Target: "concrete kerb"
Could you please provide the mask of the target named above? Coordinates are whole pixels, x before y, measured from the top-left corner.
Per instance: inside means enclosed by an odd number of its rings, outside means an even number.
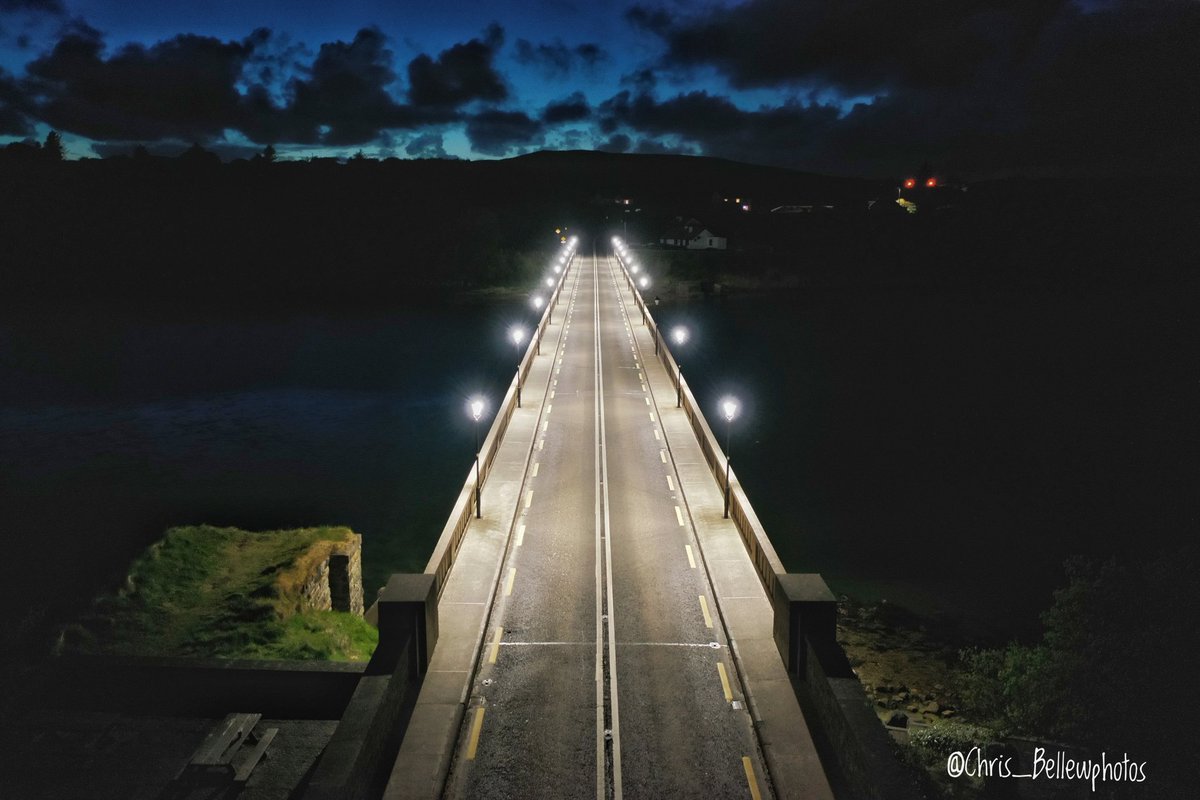
[[[478,625],[471,635],[470,661],[461,672],[464,677],[452,719],[425,720],[429,723],[419,758],[430,773],[398,787],[389,782],[385,797],[422,797],[441,792],[453,758],[454,747],[478,664],[483,640],[486,634],[491,605],[499,584],[504,561],[511,546],[520,506],[514,502],[512,514],[505,529],[504,545],[500,550],[487,584],[488,594]],[[426,569],[426,573],[436,576],[439,598],[450,579],[452,569],[474,515],[474,465]],[[558,335],[546,368],[537,417],[530,429],[529,442],[524,443],[520,482],[516,497],[523,493],[542,415],[545,407],[555,363],[562,347],[565,317],[558,322]],[[577,281],[578,276],[572,272],[576,259],[573,253],[560,277],[552,300],[548,305],[539,323],[537,338],[532,336],[521,364],[523,381],[527,381],[534,369],[538,339],[545,336],[550,328],[550,314],[557,305],[568,276]],[[515,377],[481,448],[481,474],[483,465],[483,449],[487,450],[488,473],[497,454],[516,408],[515,398],[516,382]],[[482,473],[481,490],[487,490],[487,473]],[[416,702],[420,707],[426,699],[424,690]],[[447,686],[438,686],[438,693],[445,697]],[[401,756],[405,751],[406,741],[401,743]],[[419,717],[414,711],[414,724]]]

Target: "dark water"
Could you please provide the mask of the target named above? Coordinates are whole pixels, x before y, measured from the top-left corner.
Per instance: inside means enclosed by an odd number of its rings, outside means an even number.
[[[43,309],[9,312],[0,324],[0,508],[6,549],[12,554],[3,597],[10,614],[35,601],[29,623],[61,611],[117,581],[134,555],[171,525],[206,522],[258,529],[342,523],[364,534],[365,581],[376,588],[395,570],[422,570],[472,461],[474,443],[464,406],[469,395],[480,391],[499,401],[515,366],[515,353],[503,338],[509,322],[529,318],[522,300],[471,304],[437,302],[386,315],[246,315],[229,319],[179,316],[162,311]]]
[[[733,424],[732,462],[786,566],[793,571],[821,571],[837,590],[896,599],[927,612],[941,611],[966,618],[975,630],[1030,633],[1062,578],[1062,560],[1073,554],[1126,558],[1181,542],[1197,533],[1200,476],[1200,369],[1200,329],[1187,292],[1119,296],[1046,294],[998,295],[896,293],[748,296],[665,305],[658,310],[665,329],[683,322],[695,333],[680,352],[685,374],[713,423],[719,398],[732,393],[744,401],[745,415]]]
[[[742,297],[663,306],[662,319],[689,322],[694,336],[682,354],[685,373],[709,409],[728,391],[746,404],[733,432],[733,463],[788,568],[822,571],[838,590],[880,595],[1016,632],[1031,625],[1059,581],[1061,560],[1070,553],[1131,554],[1194,534],[1198,480],[1194,327],[1182,297],[1104,298],[828,294]],[[509,321],[528,316],[520,300],[470,304],[433,302],[390,314],[185,316],[154,310],[25,309],[0,320],[0,518],[9,559],[3,601],[10,614],[36,625],[116,582],[132,556],[170,525],[202,522],[260,528],[343,523],[364,534],[368,593],[393,571],[422,569],[471,462],[472,439],[463,404],[475,390],[500,398],[516,359],[502,334]]]

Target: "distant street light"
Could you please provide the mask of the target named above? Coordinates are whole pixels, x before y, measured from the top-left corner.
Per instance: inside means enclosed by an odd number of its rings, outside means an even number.
[[[721,401],[721,409],[727,423],[727,436],[725,452],[726,458],[724,501],[724,518],[729,518],[730,496],[730,454],[732,422],[738,411],[738,403],[736,399],[728,397]]]
[[[648,277],[643,275],[638,281],[640,288],[645,289],[651,284]]]
[[[671,332],[670,336],[673,342],[680,347],[688,341],[688,330],[682,326],[676,326]],[[677,371],[677,408],[681,408],[682,389],[681,362],[677,353],[676,357]]]
[[[516,396],[518,408],[521,408],[521,383],[520,364],[521,360],[520,353],[520,345],[525,337],[525,332],[523,328],[516,326],[511,330],[510,335],[515,347],[517,356],[516,379]]]
[[[479,424],[484,407],[484,401],[479,398],[473,398],[470,403],[470,411],[475,423],[474,427],[475,435],[475,469],[476,473],[475,494],[476,515],[477,519],[481,517],[481,491],[479,445]]]

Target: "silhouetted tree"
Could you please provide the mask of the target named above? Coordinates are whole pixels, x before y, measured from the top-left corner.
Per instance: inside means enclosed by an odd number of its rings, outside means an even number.
[[[58,131],[50,131],[46,136],[46,142],[42,147],[42,154],[48,161],[62,161],[64,152],[63,149],[62,137],[58,135]]]

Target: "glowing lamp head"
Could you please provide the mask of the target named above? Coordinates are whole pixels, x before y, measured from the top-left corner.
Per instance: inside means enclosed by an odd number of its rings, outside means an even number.
[[[739,408],[739,404],[735,398],[729,397],[721,400],[721,411],[727,422],[731,422],[737,415]]]
[[[510,331],[510,336],[515,345],[519,345],[525,338],[525,332],[523,328],[515,327]]]
[[[684,344],[688,339],[689,334],[687,329],[681,326],[676,326],[671,332],[671,338],[673,342],[680,345]]]
[[[478,422],[480,420],[484,407],[484,401],[480,398],[475,398],[470,401],[470,412],[474,421]]]
[[[649,287],[650,281],[646,276],[642,276],[639,281],[640,288],[645,289]]]
[[[925,185],[928,188],[933,188],[937,186],[937,179],[932,177],[926,180]]]
[[[532,303],[535,309],[541,309],[544,304],[544,299],[540,296],[534,296],[532,299]]]
[[[562,269],[561,265],[555,265],[554,268],[554,272],[557,274],[561,273],[561,269]]]
[[[630,269],[632,273],[636,274],[639,270],[639,265],[635,263],[631,263],[630,265]]]
[[[906,178],[903,183],[904,188],[911,189],[915,187],[916,183],[915,179],[911,178]]]

